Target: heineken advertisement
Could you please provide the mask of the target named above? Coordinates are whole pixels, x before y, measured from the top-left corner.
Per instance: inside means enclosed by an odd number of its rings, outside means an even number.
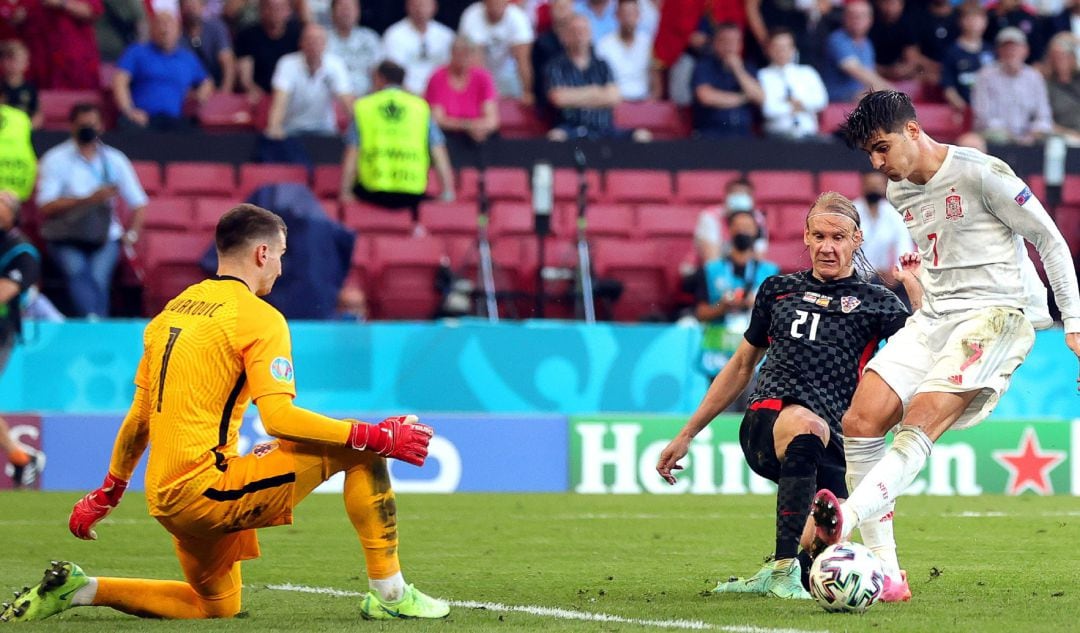
[[[666,416],[599,415],[570,417],[570,489],[578,493],[727,494],[773,493],[776,486],[752,473],[746,465],[737,437],[741,416],[721,415],[693,441],[675,486],[667,485],[654,470],[661,451],[683,426],[687,418]],[[1072,421],[987,421],[968,430],[947,432],[935,446],[930,461],[906,494],[955,495],[1004,494],[1080,494],[1080,419]]]

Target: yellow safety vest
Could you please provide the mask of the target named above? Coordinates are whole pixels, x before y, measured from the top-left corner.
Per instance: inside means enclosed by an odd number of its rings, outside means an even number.
[[[22,200],[28,199],[33,189],[36,177],[37,161],[31,141],[31,119],[22,111],[6,105],[0,105],[0,190],[12,191]]]
[[[360,145],[357,163],[357,180],[367,191],[421,194],[426,190],[430,159],[428,141],[430,118],[430,108],[425,100],[397,88],[389,88],[357,100],[354,107],[356,124],[360,137]]]

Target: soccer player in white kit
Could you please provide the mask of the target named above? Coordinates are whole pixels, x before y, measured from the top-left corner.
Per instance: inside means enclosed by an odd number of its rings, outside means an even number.
[[[971,427],[988,416],[1034,343],[1034,330],[1051,326],[1045,290],[1027,254],[1024,239],[1036,245],[1063,319],[1066,345],[1080,358],[1080,294],[1068,247],[1058,228],[1026,184],[1003,161],[973,149],[941,144],[924,133],[908,95],[894,91],[877,91],[864,96],[841,128],[849,146],[867,151],[873,167],[890,178],[886,196],[902,216],[923,260],[919,279],[924,289],[920,308],[869,363],[843,421],[849,498],[841,504],[830,491],[820,490],[813,501],[817,550],[846,539],[857,526],[866,545],[881,559],[886,576],[885,601],[909,600],[911,593],[896,556],[891,519],[896,500],[922,469],[936,440],[948,429]],[[886,451],[885,434],[899,423],[892,445]]]

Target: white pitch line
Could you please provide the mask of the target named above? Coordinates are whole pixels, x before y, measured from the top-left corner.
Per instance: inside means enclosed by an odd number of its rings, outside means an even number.
[[[729,633],[829,633],[826,631],[816,631],[788,628],[777,628],[737,625],[715,625],[698,620],[643,620],[602,613],[584,612],[558,608],[523,605],[506,605],[499,603],[488,602],[447,600],[448,604],[456,607],[472,609],[480,609],[497,612],[514,612],[559,619],[628,624],[656,628],[695,630],[714,630]],[[360,597],[363,593],[324,587],[314,587],[285,583],[285,584],[266,585],[266,589],[326,595],[337,597]]]

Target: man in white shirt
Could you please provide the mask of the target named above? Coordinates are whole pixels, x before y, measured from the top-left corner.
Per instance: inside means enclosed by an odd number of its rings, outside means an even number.
[[[762,108],[765,121],[765,130],[769,135],[796,139],[815,136],[818,131],[817,114],[828,106],[828,94],[819,74],[813,67],[794,63],[797,51],[794,37],[791,31],[786,29],[778,29],[771,32],[767,48],[770,65],[758,71],[758,79],[766,96]]]
[[[618,28],[599,40],[596,46],[596,55],[607,62],[611,69],[623,101],[640,101],[651,97],[659,99],[659,85],[650,87],[650,77],[649,66],[652,54],[652,38],[644,31],[639,28],[640,18],[640,0],[619,0],[616,15],[618,22]]]
[[[509,0],[481,0],[467,7],[460,18],[459,33],[484,48],[485,67],[493,74],[499,95],[517,98],[526,104],[532,104],[534,100],[530,52],[534,37],[533,28],[525,12],[516,5],[509,4]]]
[[[350,79],[352,95],[358,98],[367,94],[371,88],[371,75],[375,67],[382,58],[382,43],[378,34],[370,28],[358,26],[361,15],[361,6],[359,0],[331,0],[331,15],[332,25],[328,32],[328,51],[344,62]]]
[[[452,44],[455,36],[452,29],[434,20],[437,9],[436,0],[406,0],[406,17],[390,26],[383,35],[383,49],[386,59],[394,62],[405,69],[406,73],[403,88],[416,95],[424,95],[430,76],[435,70],[449,62]]]
[[[268,138],[279,140],[289,136],[304,134],[332,135],[338,133],[333,100],[338,98],[347,112],[353,103],[349,78],[343,62],[335,56],[325,52],[327,40],[326,30],[318,24],[308,23],[301,33],[300,51],[286,55],[279,60],[272,79],[273,94],[267,127],[265,133]]]
[[[909,486],[926,463],[934,443],[947,429],[972,427],[989,415],[1035,342],[1034,329],[1051,326],[1046,293],[1027,254],[1024,239],[1036,245],[1064,323],[1066,346],[1080,358],[1080,292],[1067,243],[1037,198],[1005,162],[972,149],[940,144],[922,130],[908,95],[894,91],[878,91],[864,97],[841,128],[850,147],[866,150],[874,168],[889,177],[888,199],[899,211],[918,247],[923,267],[918,276],[923,296],[911,296],[915,314],[867,365],[843,424],[849,498],[841,504],[829,491],[819,491],[812,506],[816,527],[814,550],[847,538],[855,527],[882,563],[885,574],[883,601],[909,600],[912,593],[896,558],[892,521],[896,498]],[[885,434],[900,422],[889,451],[885,449]]]
[[[887,178],[879,172],[871,171],[862,174],[862,196],[852,201],[861,218],[861,226],[864,236],[861,248],[865,257],[885,285],[895,290],[898,285],[894,275],[900,256],[915,249],[901,216],[886,198]]]

